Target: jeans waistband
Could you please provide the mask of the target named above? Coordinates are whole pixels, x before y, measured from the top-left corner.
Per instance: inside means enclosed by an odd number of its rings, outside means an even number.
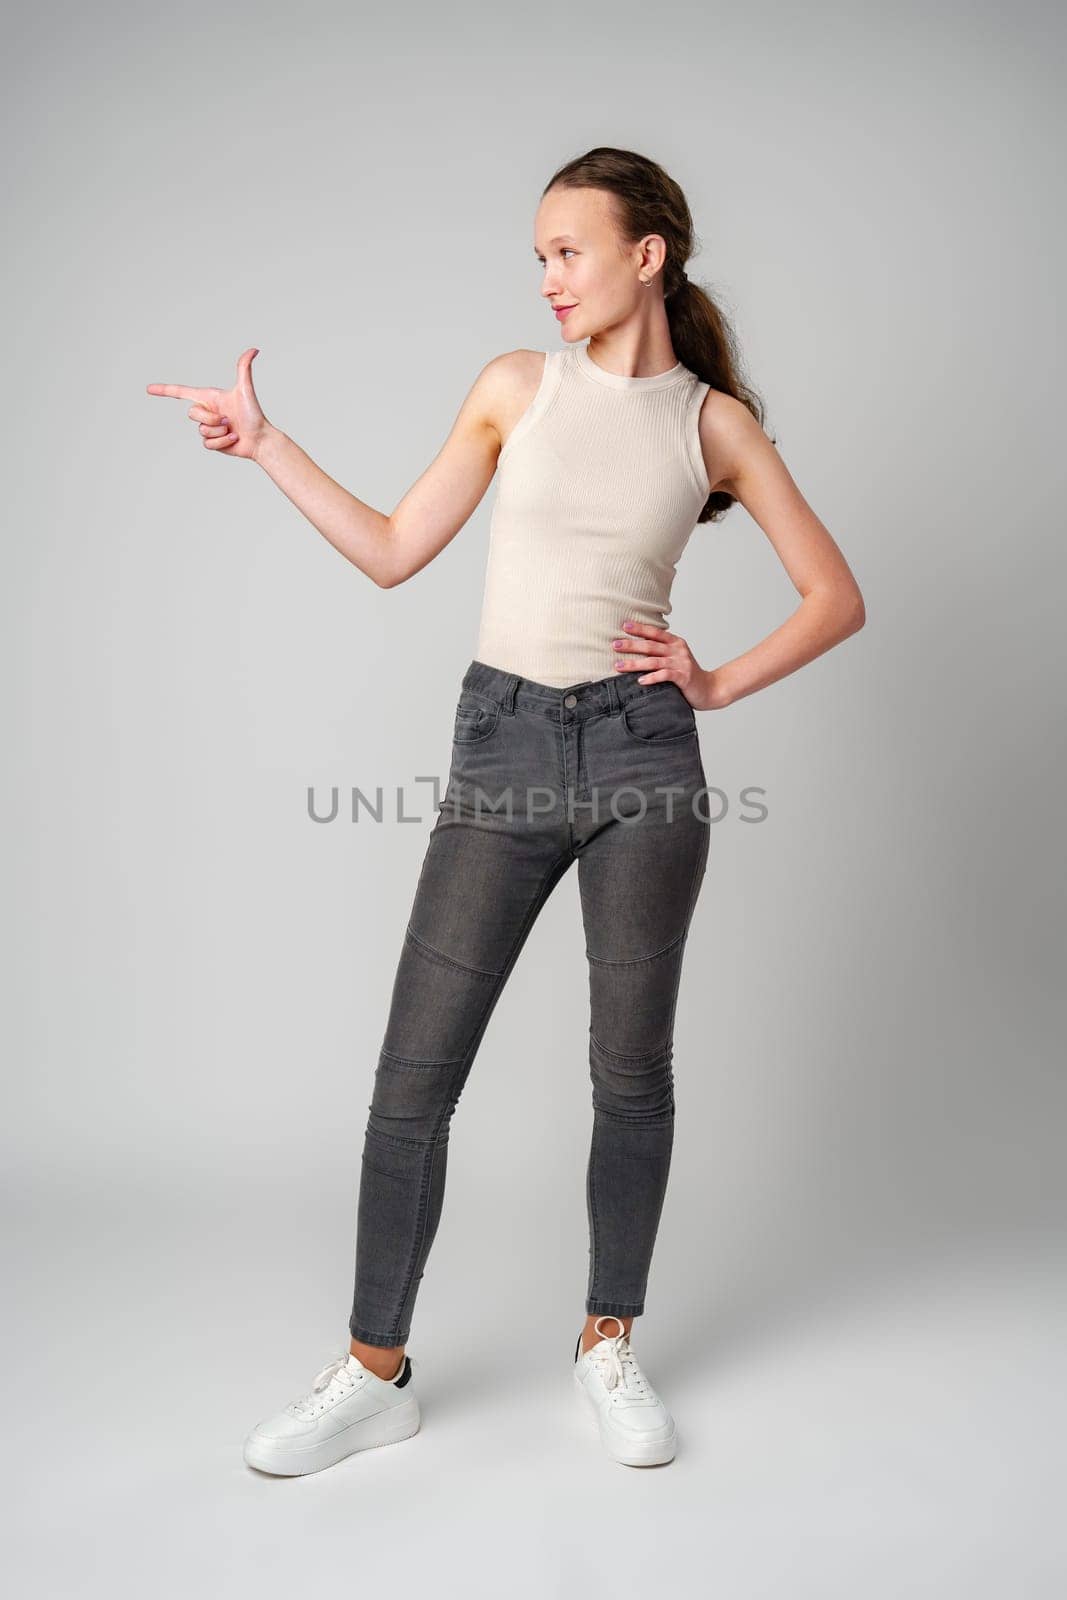
[[[558,688],[529,679],[474,659],[470,663],[462,679],[462,689],[482,695],[499,704],[504,712],[509,714],[519,707],[568,720],[618,712],[630,701],[666,690],[680,693],[676,685],[668,681],[654,685],[643,685],[637,682],[637,674],[622,674]]]

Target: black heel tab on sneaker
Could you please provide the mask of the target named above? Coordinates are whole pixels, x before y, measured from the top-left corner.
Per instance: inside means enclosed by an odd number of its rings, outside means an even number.
[[[580,1333],[578,1337],[574,1359],[575,1364],[579,1358],[579,1354],[581,1349],[582,1339],[582,1334]]]
[[[412,1369],[410,1356],[405,1353],[403,1368],[401,1372],[395,1379],[391,1380],[392,1384],[397,1387],[403,1387],[410,1381]]]

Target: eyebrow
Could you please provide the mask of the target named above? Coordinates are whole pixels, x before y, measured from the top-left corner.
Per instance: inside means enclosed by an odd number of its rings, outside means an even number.
[[[574,236],[567,234],[563,234],[555,237],[547,242],[552,245],[567,241],[574,242]],[[534,249],[534,254],[539,256],[540,252],[535,244]]]

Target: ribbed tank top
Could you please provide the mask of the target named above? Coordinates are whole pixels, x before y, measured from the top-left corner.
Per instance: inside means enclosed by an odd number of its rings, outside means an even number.
[[[558,689],[617,675],[612,644],[629,618],[665,628],[676,567],[710,491],[699,440],[698,415],[709,386],[682,364],[650,377],[628,377],[601,369],[581,343],[546,353],[539,388],[500,450],[476,659]]]

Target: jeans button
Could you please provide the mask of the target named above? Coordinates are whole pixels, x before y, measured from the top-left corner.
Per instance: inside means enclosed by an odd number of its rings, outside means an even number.
[[[577,703],[577,696],[573,694],[568,694],[564,700],[564,705],[569,708],[573,708]]]

